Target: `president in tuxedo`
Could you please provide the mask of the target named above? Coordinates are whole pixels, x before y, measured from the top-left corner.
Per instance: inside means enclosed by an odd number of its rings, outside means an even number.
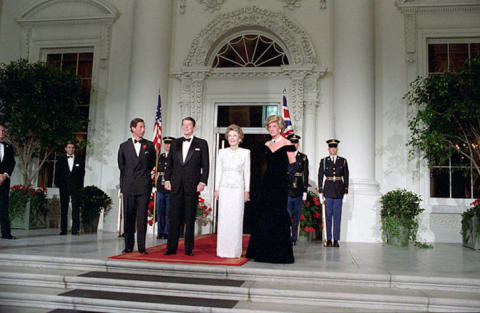
[[[16,164],[15,159],[14,151],[12,146],[4,141],[6,134],[6,127],[2,124],[0,124],[0,223],[2,238],[5,239],[16,239],[11,234],[9,215],[8,209],[9,207],[9,202],[10,178],[14,169]]]
[[[187,117],[182,120],[182,126],[183,136],[174,140],[171,145],[170,152],[167,158],[167,165],[165,175],[165,188],[171,191],[171,209],[169,223],[169,232],[166,255],[175,254],[177,250],[180,230],[185,226],[185,254],[193,257],[194,239],[194,226],[199,193],[207,186],[209,171],[209,158],[208,145],[205,140],[193,136],[196,122],[192,117]]]
[[[152,142],[143,138],[145,131],[145,122],[140,118],[134,118],[130,124],[130,130],[133,136],[120,145],[118,153],[118,164],[120,171],[120,187],[123,194],[125,209],[124,228],[125,248],[122,253],[128,253],[133,251],[134,243],[135,223],[137,231],[137,245],[138,251],[142,254],[147,254],[145,245],[145,241],[147,226],[147,216],[148,206],[152,189],[152,182],[151,173],[156,161],[156,152]]]
[[[60,235],[65,235],[67,232],[67,227],[68,207],[71,198],[72,206],[72,235],[77,235],[79,231],[80,219],[79,202],[78,204],[79,192],[84,185],[85,167],[84,159],[75,155],[75,147],[73,142],[67,142],[65,147],[66,155],[60,157],[57,161],[55,167],[55,184],[59,189],[60,193],[61,213],[61,228]]]

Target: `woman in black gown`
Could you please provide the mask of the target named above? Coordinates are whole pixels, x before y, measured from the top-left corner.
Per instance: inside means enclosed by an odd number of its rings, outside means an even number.
[[[279,263],[285,264],[294,262],[293,250],[292,246],[290,230],[291,221],[287,209],[288,183],[289,181],[288,172],[294,172],[295,156],[295,148],[289,141],[280,135],[285,126],[283,120],[280,116],[274,115],[268,117],[264,124],[273,138],[265,144],[263,152],[266,160],[267,168],[263,179],[259,202],[256,208],[256,213],[255,222],[250,239],[246,255],[247,258],[251,258],[258,262]]]

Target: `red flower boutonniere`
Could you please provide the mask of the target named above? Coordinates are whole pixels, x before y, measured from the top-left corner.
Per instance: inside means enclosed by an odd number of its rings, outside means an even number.
[[[141,148],[146,149],[147,147],[147,145],[143,145],[143,147]]]

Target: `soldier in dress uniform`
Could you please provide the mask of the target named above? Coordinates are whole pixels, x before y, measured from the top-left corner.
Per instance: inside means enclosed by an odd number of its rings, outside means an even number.
[[[340,141],[336,139],[330,139],[326,141],[328,145],[329,156],[321,160],[320,163],[318,175],[318,185],[320,196],[325,198],[326,231],[327,237],[327,247],[332,247],[332,217],[333,219],[333,247],[339,247],[338,240],[339,242],[343,196],[348,193],[349,172],[347,160],[337,155],[337,148]],[[326,179],[324,183],[324,175]]]
[[[157,239],[168,239],[168,219],[170,208],[170,191],[166,190],[164,186],[165,182],[165,174],[167,158],[170,148],[171,142],[175,139],[172,137],[167,137],[169,136],[163,138],[165,152],[160,154],[158,159],[157,170],[158,172],[156,188],[157,188],[156,206],[157,212],[156,211],[157,221]]]
[[[295,134],[292,134],[287,137],[294,145],[296,149],[296,167],[297,171],[292,178],[289,188],[287,209],[292,221],[292,242],[295,246],[298,237],[300,217],[302,210],[302,200],[306,200],[307,195],[309,171],[308,170],[308,159],[306,155],[298,151],[299,141],[301,137]]]

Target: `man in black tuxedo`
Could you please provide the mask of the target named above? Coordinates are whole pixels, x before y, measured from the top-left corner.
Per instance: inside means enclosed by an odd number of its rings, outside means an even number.
[[[80,189],[84,186],[85,167],[85,163],[83,159],[75,155],[75,146],[73,142],[67,142],[65,147],[66,155],[59,158],[56,163],[55,174],[55,185],[59,187],[61,208],[61,230],[60,235],[66,235],[67,229],[68,206],[71,198],[72,206],[72,235],[77,235],[79,230],[80,220],[80,215],[78,199]]]
[[[171,190],[171,209],[169,221],[169,231],[166,255],[175,254],[177,250],[180,230],[185,225],[185,254],[193,257],[194,239],[194,226],[199,193],[204,189],[208,181],[209,169],[209,155],[207,141],[193,136],[195,125],[195,121],[192,117],[187,117],[182,120],[182,125],[183,137],[178,138],[173,141],[167,159],[167,165],[165,175],[165,190]]]
[[[8,200],[9,202],[10,178],[16,165],[15,158],[13,146],[3,141],[6,135],[6,127],[2,124],[0,124],[0,224],[2,236],[3,239],[16,239],[11,234],[9,215],[8,209],[9,205]]]
[[[130,124],[130,129],[132,133],[132,137],[120,145],[118,153],[118,164],[120,171],[120,187],[123,194],[125,208],[124,227],[125,248],[122,253],[128,253],[133,251],[134,244],[135,222],[137,230],[137,243],[138,251],[142,254],[147,254],[145,244],[145,240],[147,228],[147,216],[148,206],[152,189],[152,182],[151,173],[156,161],[156,154],[154,146],[152,142],[143,138],[145,131],[145,124],[143,120],[139,118],[134,118]]]

